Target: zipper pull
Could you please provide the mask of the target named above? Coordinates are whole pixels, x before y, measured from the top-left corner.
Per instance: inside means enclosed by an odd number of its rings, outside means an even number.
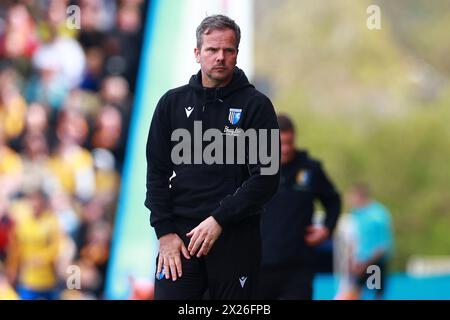
[[[202,110],[204,113],[205,111],[205,105],[203,105]]]

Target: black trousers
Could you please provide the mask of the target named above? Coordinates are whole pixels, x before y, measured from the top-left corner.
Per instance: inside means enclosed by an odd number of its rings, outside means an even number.
[[[295,264],[284,264],[280,265],[265,266],[261,267],[260,280],[259,298],[266,300],[312,300],[313,296],[313,285],[314,273],[311,268],[302,266]]]
[[[225,227],[220,236],[208,254],[199,258],[193,256],[188,261],[180,252],[183,276],[175,281],[169,279],[155,279],[155,291],[154,296],[155,300],[201,300],[206,294],[211,300],[247,300],[257,298],[258,283],[261,257],[260,215],[247,218],[239,223]],[[190,239],[185,235],[198,225],[201,221],[178,218],[174,221],[177,228],[177,233],[184,242],[187,249]]]

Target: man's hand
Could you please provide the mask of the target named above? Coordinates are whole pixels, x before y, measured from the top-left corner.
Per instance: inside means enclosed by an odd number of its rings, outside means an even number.
[[[191,238],[188,248],[189,251],[192,256],[196,254],[198,258],[204,255],[206,256],[209,252],[213,245],[220,235],[222,231],[222,228],[216,220],[211,216],[210,216],[189,232],[187,236]]]
[[[182,240],[176,233],[171,233],[160,237],[159,242],[160,243],[158,264],[157,273],[157,277],[159,277],[163,267],[164,267],[164,274],[166,279],[170,279],[171,276],[173,281],[177,281],[177,276],[180,277],[182,276],[182,266],[180,256],[180,250],[186,259],[190,259],[189,253],[184,244]]]
[[[368,264],[363,262],[359,262],[354,260],[352,260],[350,264],[350,273],[354,275],[359,277],[363,275],[366,271],[368,266]]]
[[[310,246],[316,246],[321,243],[327,239],[328,239],[330,233],[329,232],[328,228],[327,228],[323,226],[309,225],[306,230],[307,234],[305,235],[305,239],[306,243]]]
[[[375,251],[375,252],[370,259],[367,260],[362,262],[359,262],[353,259],[352,260],[350,266],[350,272],[353,274],[360,276],[367,272],[367,269],[372,265],[377,265],[385,253],[385,249],[380,248]]]

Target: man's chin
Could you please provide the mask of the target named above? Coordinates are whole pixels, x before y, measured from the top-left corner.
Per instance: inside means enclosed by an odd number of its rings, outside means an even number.
[[[218,72],[211,72],[213,73],[209,74],[210,79],[211,79],[218,82],[222,82],[227,80],[230,79],[231,75],[230,73]]]
[[[217,73],[215,72],[211,74],[211,78],[215,80],[223,80],[228,78],[228,74],[221,73]]]

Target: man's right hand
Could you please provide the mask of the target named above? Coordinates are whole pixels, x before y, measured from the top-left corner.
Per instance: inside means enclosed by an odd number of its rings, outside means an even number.
[[[170,279],[171,276],[173,281],[177,281],[177,276],[180,277],[182,276],[182,267],[180,255],[180,250],[186,259],[190,259],[189,253],[184,244],[182,240],[178,235],[174,233],[170,233],[159,238],[159,243],[160,243],[158,264],[157,271],[157,277],[159,278],[161,272],[164,266],[164,275],[166,279]]]

